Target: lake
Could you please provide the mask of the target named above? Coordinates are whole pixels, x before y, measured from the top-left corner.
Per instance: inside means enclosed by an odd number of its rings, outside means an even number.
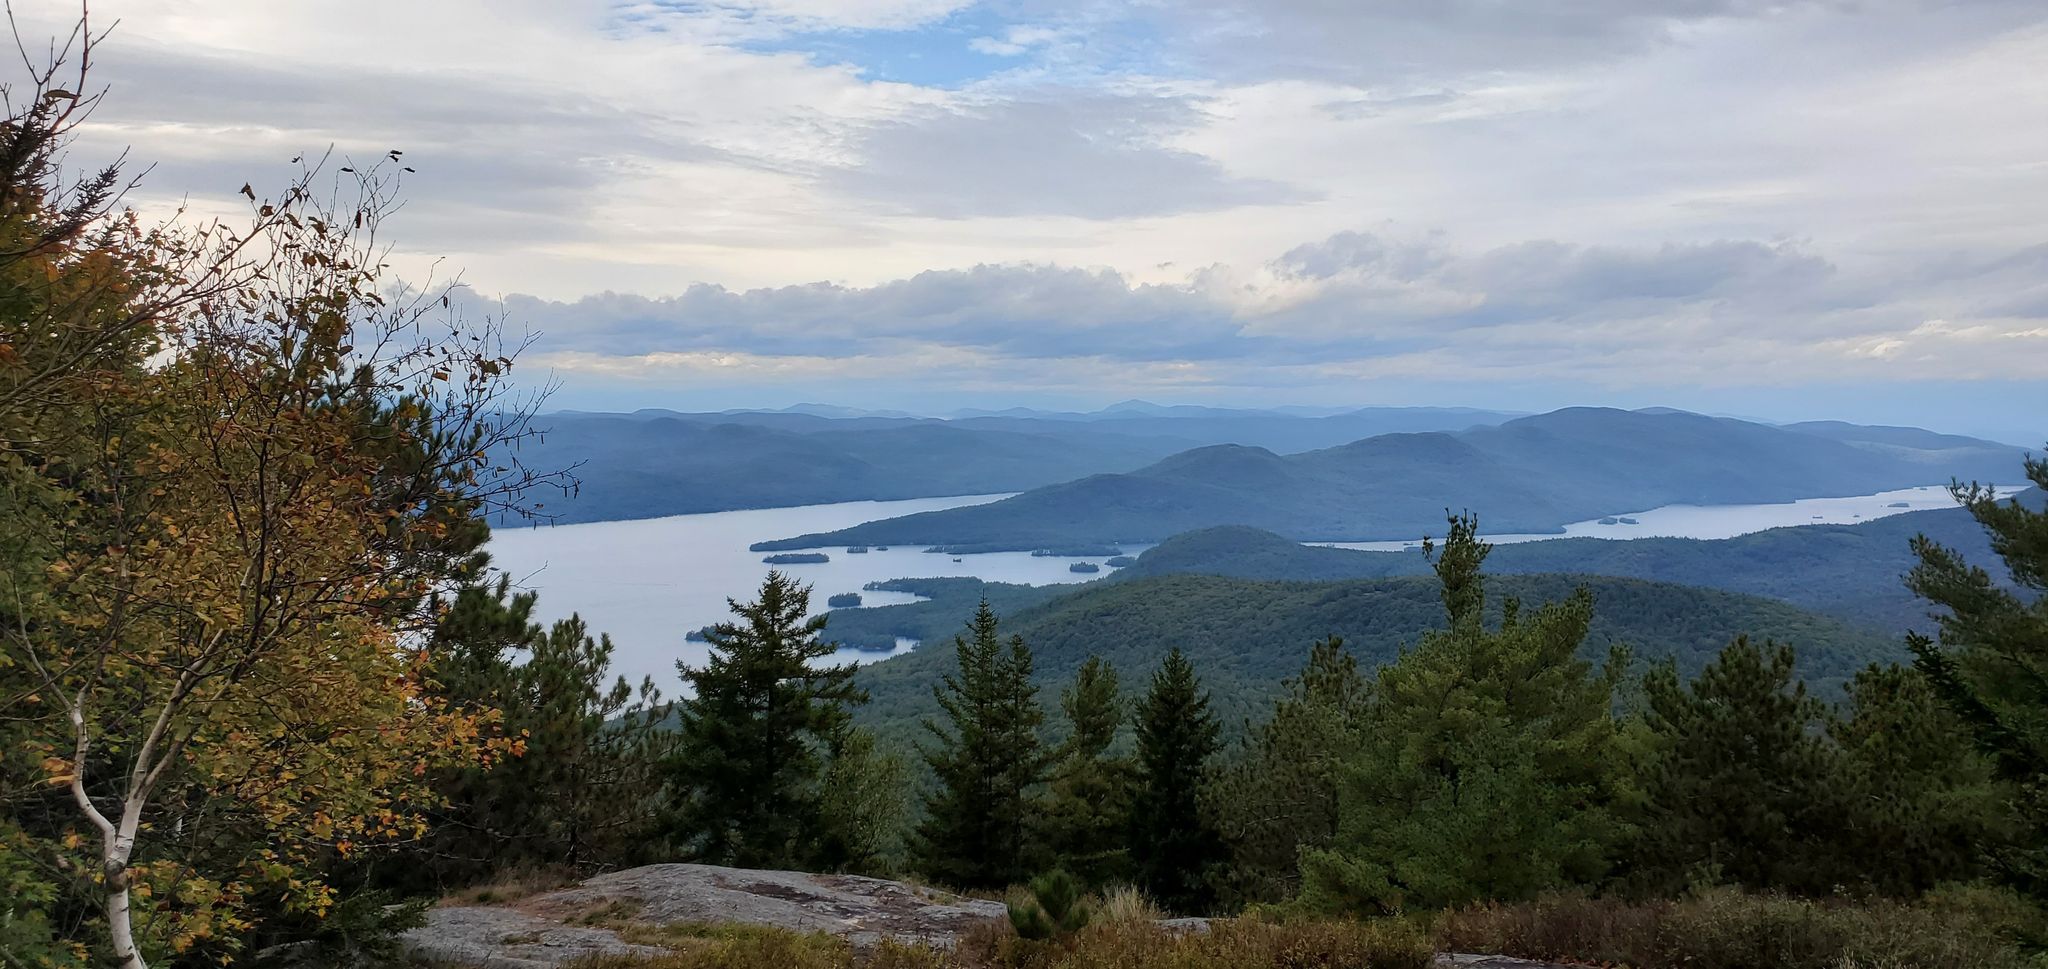
[[[1956,506],[1945,485],[1932,485],[1861,496],[1818,498],[1783,503],[1744,505],[1672,505],[1635,512],[1625,512],[1567,525],[1562,533],[1485,535],[1489,543],[1506,544],[1570,537],[1617,539],[1656,537],[1722,539],[1783,526],[1818,524],[1852,524],[1900,513]],[[1380,541],[1352,543],[1311,543],[1324,546],[1381,551],[1400,550],[1415,542]],[[1998,486],[2001,496],[2020,493],[2024,486]]]
[[[489,548],[495,563],[519,588],[539,591],[538,618],[549,623],[574,611],[614,640],[614,667],[634,681],[651,674],[667,694],[677,689],[674,662],[703,663],[706,644],[683,641],[686,633],[729,617],[726,598],[751,598],[770,567],[747,547],[754,542],[836,529],[883,518],[996,501],[1005,494],[878,502],[872,501],[676,516],[653,519],[495,530]],[[1903,512],[1953,506],[1944,487],[1932,486],[1863,496],[1756,505],[1680,506],[1616,513],[1612,525],[1595,520],[1567,525],[1563,535],[1621,539],[1657,536],[1723,538],[1780,526],[1863,521]],[[843,547],[825,548],[829,562],[780,566],[814,588],[813,605],[822,611],[830,594],[861,591],[864,607],[912,601],[910,594],[863,591],[868,582],[901,577],[969,576],[991,581],[1032,584],[1075,583],[1110,574],[1109,567],[1094,575],[1071,573],[1067,567],[1077,559],[1101,563],[1103,558],[1039,557],[1020,552],[950,556],[901,546],[850,555]],[[1397,551],[1412,542],[1341,543],[1340,547]],[[1486,536],[1497,543],[1558,538],[1549,534]],[[847,650],[843,659],[868,661],[894,655]],[[1132,545],[1124,550],[1135,555],[1146,546]],[[899,652],[917,645],[903,640]]]
[[[954,556],[922,552],[922,547],[898,546],[850,555],[843,546],[825,549],[830,562],[768,566],[749,544],[796,534],[835,530],[877,519],[996,501],[1009,494],[858,502],[674,516],[655,519],[496,529],[488,546],[495,566],[510,576],[514,587],[539,591],[537,618],[546,623],[575,612],[614,641],[614,667],[635,683],[648,674],[670,695],[676,689],[675,661],[699,665],[706,659],[706,644],[684,641],[685,633],[731,617],[726,598],[751,599],[768,570],[775,567],[813,586],[813,607],[822,610],[829,595],[860,591],[864,607],[915,601],[908,593],[863,591],[868,582],[903,577],[969,576],[991,581],[1038,585],[1080,582],[1110,573],[1112,568],[1090,576],[1068,571],[1074,561],[1104,562],[1104,557],[1041,557],[1022,552]],[[846,650],[843,661],[871,661],[891,654]],[[899,652],[916,645],[903,640]],[[1147,546],[1128,546],[1132,555]]]

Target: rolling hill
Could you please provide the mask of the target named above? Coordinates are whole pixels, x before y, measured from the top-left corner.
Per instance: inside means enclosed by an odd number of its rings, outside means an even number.
[[[1915,562],[1908,543],[1922,533],[1982,564],[1995,561],[1983,531],[1963,508],[1945,508],[1895,515],[1851,525],[1806,525],[1772,529],[1726,539],[1647,538],[1627,540],[1564,538],[1497,546],[1486,560],[1490,574],[1580,573],[1686,584],[1777,599],[1799,607],[1890,632],[1927,627],[1926,604],[1906,590],[1901,579]],[[1271,580],[1336,580],[1428,574],[1429,566],[1419,551],[1384,552],[1305,546],[1270,532],[1239,526],[1224,526],[1181,534],[1146,551],[1119,578],[1181,574],[1200,574]],[[2043,496],[2036,490],[2021,499],[2039,505]]]
[[[2018,474],[2021,451],[2008,446],[1903,429],[1829,425],[1787,428],[1679,412],[1572,408],[1463,431],[1380,435],[1333,447],[1287,455],[1244,445],[1216,445],[1184,451],[1129,473],[1101,474],[1032,490],[1000,502],[872,522],[837,531],[758,543],[758,551],[845,544],[959,544],[1026,549],[1058,544],[1157,542],[1177,533],[1218,525],[1248,525],[1300,540],[1412,539],[1440,525],[1446,507],[1476,511],[1491,531],[1547,533],[1569,522],[1667,505],[1749,503],[1868,493],[1894,488]]]
[[[1088,655],[1101,655],[1115,665],[1134,689],[1172,646],[1190,654],[1228,723],[1261,717],[1282,680],[1298,671],[1312,641],[1339,634],[1370,669],[1390,660],[1424,631],[1442,626],[1442,609],[1434,577],[1396,577],[1335,582],[1263,581],[1199,575],[1167,575],[1088,584],[1077,591],[990,585],[967,579],[919,580],[889,584],[933,597],[912,605],[834,611],[826,636],[888,634],[923,639],[919,650],[862,668],[857,678],[873,699],[857,714],[863,721],[902,739],[910,727],[933,712],[930,688],[955,660],[949,644],[984,595],[1004,617],[1004,632],[1022,634],[1035,651],[1037,676],[1050,698]],[[1517,596],[1530,603],[1561,598],[1583,582],[1595,595],[1596,617],[1587,648],[1602,655],[1609,643],[1626,642],[1644,662],[1671,658],[1689,675],[1737,634],[1769,637],[1797,645],[1804,677],[1830,694],[1853,672],[1872,661],[1903,657],[1899,638],[1801,610],[1778,601],[1708,589],[1619,578],[1542,575],[1489,577],[1491,597]]]

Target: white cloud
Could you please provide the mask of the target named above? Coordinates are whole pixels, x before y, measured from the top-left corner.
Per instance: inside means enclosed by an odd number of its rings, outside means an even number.
[[[112,93],[79,150],[87,163],[126,147],[157,167],[136,199],[153,211],[229,209],[241,183],[276,184],[290,156],[331,146],[362,157],[401,147],[418,170],[397,229],[408,274],[445,255],[482,294],[532,293],[509,304],[549,333],[541,350],[570,365],[805,380],[791,361],[848,355],[858,373],[901,381],[926,365],[1069,386],[1126,370],[1178,386],[1282,386],[1393,375],[1461,380],[1519,372],[1604,384],[2026,378],[2041,372],[2040,321],[2048,317],[2048,73],[2048,9],[2024,2],[1668,0],[1541,4],[1204,0],[1172,5],[1085,0],[632,0],[99,0],[96,17],[123,21],[99,59]],[[21,11],[30,33],[60,25],[68,6],[57,1]]]

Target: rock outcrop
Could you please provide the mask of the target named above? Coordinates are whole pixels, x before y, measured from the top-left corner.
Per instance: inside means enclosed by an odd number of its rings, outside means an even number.
[[[648,943],[679,927],[739,924],[830,934],[847,940],[857,951],[871,948],[884,939],[949,949],[970,926],[1007,916],[1005,905],[883,879],[665,863],[600,875],[578,885],[496,905],[444,905],[431,911],[426,926],[406,932],[402,940],[409,955],[434,964],[489,969],[552,969],[587,957],[604,955],[655,957],[671,950]],[[1437,969],[1561,969],[1543,964],[1490,956],[1447,954],[1437,957]],[[1162,923],[1177,931],[1206,931],[1207,919],[1175,919]]]
[[[971,899],[893,881],[854,876],[740,869],[688,864],[663,864],[625,870],[594,877],[583,884],[495,906],[444,906],[431,910],[427,925],[404,934],[407,950],[418,958],[485,969],[542,969],[597,954],[658,955],[661,949],[628,941],[637,929],[696,924],[738,923],[836,935],[863,949],[884,939],[949,948],[966,927],[1007,914],[1001,903]]]

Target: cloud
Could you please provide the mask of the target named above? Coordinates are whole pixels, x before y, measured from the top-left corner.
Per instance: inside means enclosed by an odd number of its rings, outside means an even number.
[[[1004,30],[1001,37],[976,37],[969,41],[970,49],[995,56],[1014,57],[1022,55],[1030,51],[1067,40],[1070,36],[1068,31],[1041,25],[1011,25]]]
[[[767,39],[802,32],[908,30],[936,22],[972,4],[972,0],[631,0],[617,4],[612,17],[619,24],[724,42]]]
[[[779,380],[796,361],[844,360],[878,380],[931,379],[930,362],[973,360],[977,368],[1040,372],[1052,384],[1114,364],[1169,374],[1189,383],[1254,386],[1395,376],[1473,382],[1507,370],[1527,379],[1588,380],[1621,387],[1669,382],[1776,383],[1904,374],[1896,365],[1911,360],[1915,376],[2023,378],[2048,361],[2048,317],[1977,317],[1969,300],[1986,275],[2013,273],[2013,257],[1953,267],[1951,277],[1903,285],[1884,266],[1860,265],[1851,270],[1797,245],[1737,240],[1638,247],[1591,246],[1543,240],[1467,250],[1434,236],[1415,242],[1350,230],[1285,252],[1262,266],[1209,266],[1171,282],[1141,282],[1111,270],[1042,265],[995,265],[927,273],[866,287],[825,283],[740,290],[702,284],[668,300],[611,294],[565,303],[514,297],[503,311],[542,330],[544,352],[578,354],[576,366],[664,372],[699,368]]]
[[[137,200],[149,210],[233,208],[241,183],[277,184],[291,156],[332,146],[361,158],[399,147],[416,168],[396,230],[400,271],[414,278],[439,255],[493,300],[544,335],[537,359],[656,396],[698,379],[726,389],[827,380],[864,388],[1161,386],[1325,395],[1434,381],[1480,390],[1538,378],[1577,387],[1783,386],[1952,380],[2038,382],[2048,301],[2048,126],[2048,8],[2018,0],[1584,0],[1574,3],[1014,0],[436,0],[101,0],[95,13],[124,21],[98,60],[114,91],[79,147],[81,163],[126,149],[155,168]],[[23,9],[30,33],[65,12]]]
[[[1201,105],[1185,96],[1051,90],[978,103],[935,107],[872,127],[856,145],[857,163],[828,174],[827,184],[874,207],[913,215],[944,218],[1043,216],[1116,219],[1306,201],[1310,194],[1275,182],[1230,174],[1210,159],[1174,145],[1177,135],[1202,123]]]

